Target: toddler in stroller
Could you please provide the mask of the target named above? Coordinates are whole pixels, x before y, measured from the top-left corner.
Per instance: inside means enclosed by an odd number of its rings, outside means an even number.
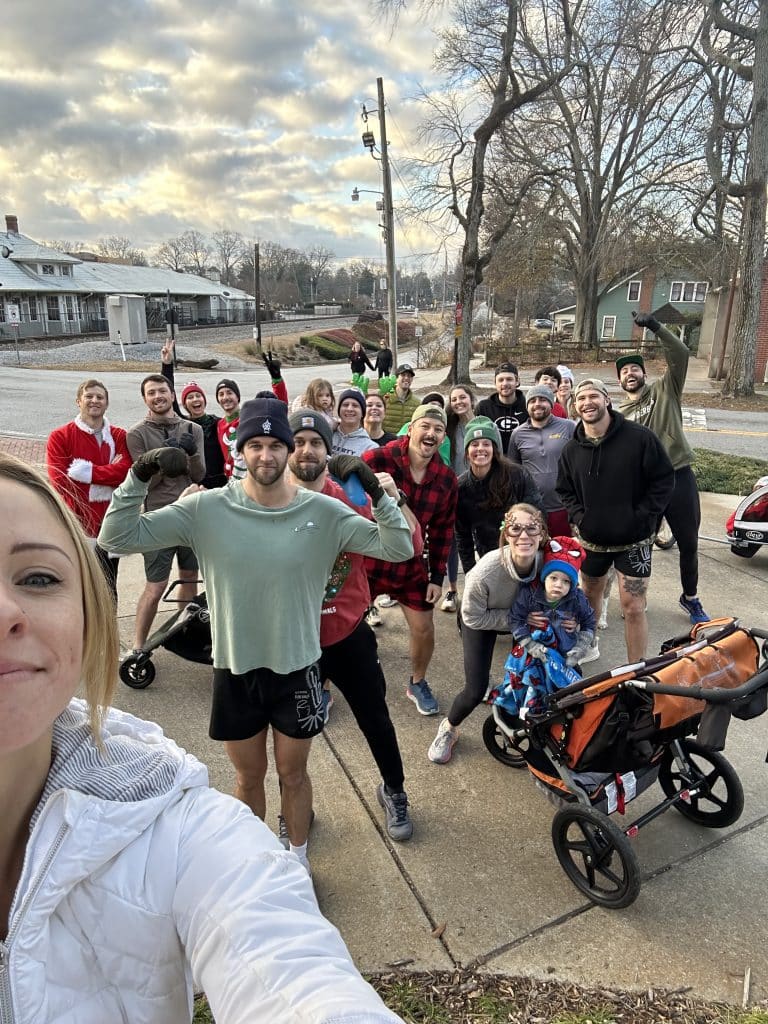
[[[672,807],[695,824],[709,828],[726,828],[741,817],[745,797],[737,772],[720,752],[724,748],[730,716],[748,720],[766,712],[768,701],[768,631],[743,628],[733,619],[698,624],[689,635],[667,641],[656,658],[611,670],[552,691],[523,719],[508,712],[498,695],[488,694],[494,710],[482,730],[486,746],[496,759],[517,768],[524,764],[537,784],[556,797],[559,808],[552,823],[552,840],[559,862],[574,885],[592,902],[608,908],[628,907],[640,890],[640,866],[631,841],[641,828]],[[616,826],[609,815],[623,815],[631,801],[658,780],[665,799],[627,823]]]
[[[585,556],[583,548],[572,537],[552,537],[538,580],[521,587],[509,615],[510,630],[513,637],[513,647],[506,661],[504,682],[497,695],[503,698],[497,702],[522,718],[530,711],[541,707],[543,697],[553,690],[577,681],[582,677],[577,667],[591,647],[595,630],[595,616],[585,596],[578,586],[578,572]],[[529,620],[530,615],[541,616],[542,628],[531,628]],[[565,629],[565,623],[575,623],[575,628]]]

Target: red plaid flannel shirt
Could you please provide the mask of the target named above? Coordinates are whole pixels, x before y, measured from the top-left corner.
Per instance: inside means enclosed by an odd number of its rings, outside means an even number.
[[[457,491],[457,479],[453,470],[445,465],[437,452],[428,464],[423,481],[417,484],[412,478],[408,454],[409,438],[407,434],[384,446],[364,452],[363,459],[376,472],[388,472],[407,498],[407,503],[421,527],[428,556],[429,582],[441,585],[445,575],[448,557],[453,539]],[[423,575],[422,557],[416,557],[397,564],[367,558],[366,564],[373,593],[393,593],[408,590],[410,581]]]

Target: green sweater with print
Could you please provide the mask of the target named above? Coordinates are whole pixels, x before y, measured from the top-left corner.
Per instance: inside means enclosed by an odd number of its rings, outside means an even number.
[[[690,351],[683,341],[662,325],[656,335],[662,343],[667,369],[657,381],[645,385],[634,401],[625,398],[617,409],[625,418],[645,426],[655,433],[666,451],[675,470],[688,466],[694,461],[695,456],[683,432],[681,401],[690,355]]]
[[[157,511],[140,513],[147,488],[131,471],[114,493],[98,539],[107,550],[125,554],[182,545],[193,547],[204,579],[211,618],[214,666],[239,674],[264,666],[282,675],[308,666],[320,658],[320,615],[326,584],[338,554],[346,550],[393,562],[406,561],[414,555],[410,529],[392,497],[384,496],[373,510],[374,523],[332,497],[301,489],[286,508],[268,509],[247,498],[242,482],[231,482],[227,487],[191,494]]]

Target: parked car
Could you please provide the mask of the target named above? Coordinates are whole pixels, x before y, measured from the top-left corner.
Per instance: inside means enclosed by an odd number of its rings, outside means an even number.
[[[551,330],[553,324],[551,320],[546,318],[538,318],[534,320],[533,325],[535,329],[540,330]]]

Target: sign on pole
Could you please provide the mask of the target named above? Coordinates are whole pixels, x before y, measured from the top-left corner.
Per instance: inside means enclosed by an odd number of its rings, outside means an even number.
[[[20,325],[20,309],[18,304],[10,303],[5,306],[6,312],[6,319],[9,324],[14,325]]]

